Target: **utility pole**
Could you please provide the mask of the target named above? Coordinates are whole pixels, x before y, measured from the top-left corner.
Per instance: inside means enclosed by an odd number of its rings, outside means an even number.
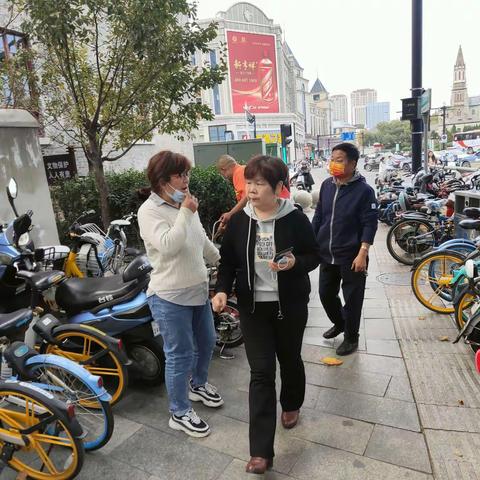
[[[419,97],[423,94],[422,81],[422,39],[423,5],[423,0],[412,0],[412,97]],[[412,170],[415,174],[421,167],[422,139],[423,127],[423,123],[421,118],[411,121],[412,133]]]

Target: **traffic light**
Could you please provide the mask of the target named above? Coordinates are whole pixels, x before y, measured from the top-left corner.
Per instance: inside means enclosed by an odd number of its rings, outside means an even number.
[[[292,129],[291,124],[281,124],[280,127],[282,146],[282,157],[284,162],[288,164],[287,155],[287,148],[286,150],[287,145],[291,143],[292,142],[292,138],[288,138],[292,136]]]

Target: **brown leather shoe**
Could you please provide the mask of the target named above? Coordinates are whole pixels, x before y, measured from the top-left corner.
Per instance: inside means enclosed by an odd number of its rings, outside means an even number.
[[[273,464],[273,459],[271,458],[255,457],[251,457],[249,462],[247,463],[246,470],[247,473],[258,474],[264,474],[267,470],[272,468]]]
[[[286,412],[282,412],[281,417],[281,421],[284,428],[289,429],[295,427],[298,422],[299,414],[300,410],[296,410],[294,411]]]

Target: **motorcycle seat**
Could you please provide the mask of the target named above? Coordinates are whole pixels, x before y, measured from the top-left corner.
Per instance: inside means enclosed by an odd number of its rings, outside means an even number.
[[[125,282],[122,275],[112,275],[114,276],[95,278],[71,278],[66,280],[57,288],[55,296],[56,303],[68,313],[73,314],[85,311],[96,312],[116,304],[126,301],[134,296],[147,286],[150,277],[147,275],[142,278]]]
[[[6,335],[4,334],[12,329],[12,328],[17,327],[21,324],[29,322],[33,318],[33,313],[31,309],[25,308],[10,313],[0,314],[0,335]]]
[[[60,271],[34,272],[25,271],[18,271],[16,274],[17,277],[25,280],[33,289],[41,292],[45,290],[58,283],[65,278],[65,274]]]
[[[480,219],[467,219],[459,221],[459,225],[462,229],[469,230],[480,230]]]
[[[463,210],[463,214],[472,219],[479,219],[480,217],[480,208],[476,207],[468,207]]]

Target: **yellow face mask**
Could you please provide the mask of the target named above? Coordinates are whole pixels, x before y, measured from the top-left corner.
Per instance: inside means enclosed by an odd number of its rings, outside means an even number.
[[[342,176],[345,172],[345,166],[343,163],[331,162],[330,161],[329,168],[329,172],[332,176],[337,177]]]

